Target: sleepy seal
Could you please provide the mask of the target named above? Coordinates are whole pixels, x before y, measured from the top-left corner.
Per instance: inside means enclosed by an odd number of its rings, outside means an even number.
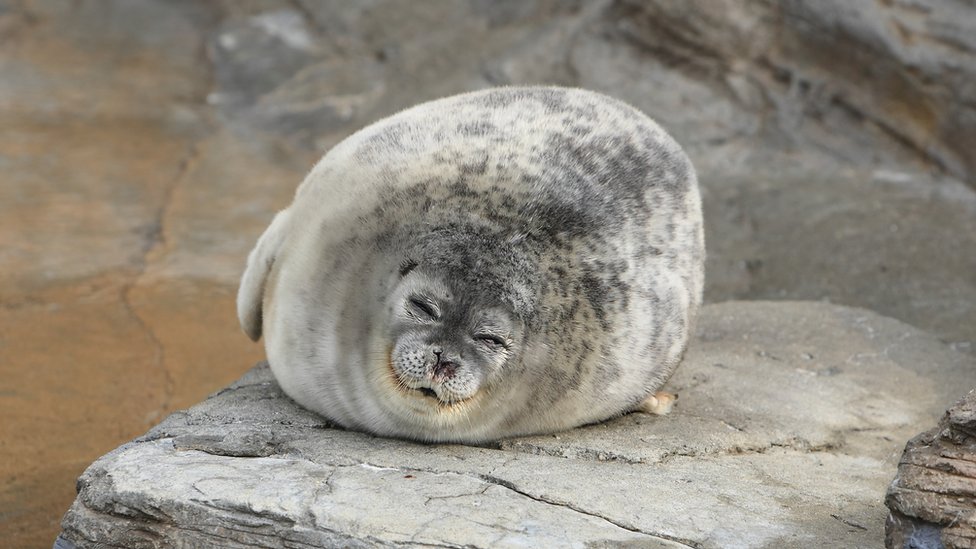
[[[481,442],[510,436],[561,430],[655,405],[654,394],[681,360],[701,300],[704,252],[700,199],[694,169],[676,142],[652,120],[620,101],[582,89],[511,87],[469,93],[422,104],[368,126],[338,144],[322,158],[299,187],[294,202],[276,216],[248,258],[237,300],[240,325],[254,341],[264,335],[269,365],[285,393],[304,406],[348,428],[427,441]]]

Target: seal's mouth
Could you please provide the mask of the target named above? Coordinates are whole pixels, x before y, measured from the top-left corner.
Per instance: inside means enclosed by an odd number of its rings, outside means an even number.
[[[439,409],[444,410],[450,409],[469,402],[477,395],[466,398],[457,400],[443,400],[432,387],[412,387],[405,382],[397,373],[393,366],[392,355],[392,348],[388,354],[388,370],[393,386],[402,394],[422,399],[438,406]]]

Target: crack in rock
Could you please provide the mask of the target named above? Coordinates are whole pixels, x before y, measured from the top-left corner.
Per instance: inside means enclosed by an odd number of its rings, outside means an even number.
[[[763,454],[772,449],[779,448],[807,453],[830,452],[840,448],[844,445],[838,441],[830,441],[819,444],[814,444],[807,440],[799,437],[792,437],[785,440],[776,440],[761,444],[744,444],[712,449],[678,448],[667,451],[658,456],[647,459],[630,457],[610,451],[586,447],[566,446],[545,446],[517,440],[502,442],[494,449],[532,455],[541,455],[564,459],[605,462],[614,462],[632,465],[660,464],[667,463],[677,457],[715,457],[750,454]],[[851,429],[851,431],[864,431],[872,428]],[[744,432],[743,428],[736,431]],[[728,425],[726,421],[721,423]]]
[[[585,461],[612,462],[617,462],[635,465],[646,463],[644,459],[636,459],[610,451],[583,447],[547,447],[520,440],[507,440],[502,442],[490,449],[513,452],[530,455],[542,455],[566,459],[573,459]]]
[[[585,510],[571,504],[552,500],[535,495],[518,488],[513,482],[490,475],[475,475],[486,483],[501,487],[538,502],[571,510],[577,513],[599,519],[619,528],[635,533],[677,543],[695,549],[700,549],[701,545],[693,541],[659,533],[645,531],[638,528],[612,519],[594,512]]]
[[[175,382],[172,374],[166,366],[165,347],[147,320],[134,307],[131,298],[132,293],[148,270],[151,255],[161,246],[165,246],[166,242],[165,220],[177,188],[181,184],[199,156],[199,145],[195,143],[190,145],[180,162],[176,175],[165,189],[161,206],[157,209],[144,243],[142,253],[137,264],[137,271],[133,278],[124,284],[120,290],[120,300],[127,313],[145,334],[152,346],[154,355],[153,362],[154,368],[161,371],[164,378],[162,402],[158,408],[149,414],[149,420],[153,421],[160,417],[169,409],[174,394]]]
[[[486,483],[490,486],[497,486],[542,504],[563,508],[579,514],[598,519],[613,526],[630,532],[680,544],[693,549],[700,549],[701,545],[695,541],[659,533],[646,531],[636,527],[607,517],[598,513],[583,509],[568,503],[556,501],[532,494],[517,487],[515,483],[491,474],[478,474],[455,471],[441,471],[433,469],[384,465],[363,461],[351,464],[326,464],[337,470],[358,467],[370,468],[376,470],[389,470],[407,473],[424,473],[439,476],[448,475],[469,478]],[[434,499],[445,499],[483,494],[483,490],[476,493],[456,494],[449,496],[431,497],[427,499],[427,503]],[[460,547],[455,545],[445,545],[445,547]]]

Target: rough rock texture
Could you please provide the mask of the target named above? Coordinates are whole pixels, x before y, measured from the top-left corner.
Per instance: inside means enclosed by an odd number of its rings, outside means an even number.
[[[955,352],[914,328],[863,310],[805,302],[732,302],[704,308],[698,338],[669,387],[681,395],[675,410],[667,417],[632,414],[607,423],[556,434],[507,440],[487,447],[422,445],[336,429],[283,397],[265,365],[255,368],[241,380],[185,412],[176,412],[144,436],[97,460],[79,480],[79,496],[63,522],[63,543],[92,548],[101,544],[131,547],[224,546],[308,547],[325,545],[542,546],[567,545],[666,547],[875,547],[881,542],[885,511],[881,501],[901,443],[912,431],[933,420],[976,373],[971,356]]]
[[[971,4],[957,0],[829,1],[811,3],[791,0],[670,2],[653,0],[412,3],[377,1],[352,6],[303,0],[230,19],[209,42],[217,77],[214,99],[226,114],[240,116],[244,105],[249,125],[281,132],[308,144],[333,130],[413,104],[417,99],[492,85],[541,81],[589,87],[619,95],[658,116],[685,143],[714,147],[742,137],[766,137],[766,142],[811,147],[854,165],[880,159],[896,162],[905,154],[937,165],[976,186],[976,166],[969,152],[976,144],[976,109],[971,101],[976,85],[976,21]]]
[[[607,10],[618,17],[624,31],[641,46],[662,54],[665,60],[724,82],[734,94],[773,106],[785,135],[797,135],[798,126],[809,120],[821,128],[804,134],[812,142],[839,156],[863,154],[859,147],[847,148],[859,138],[852,119],[858,119],[976,186],[976,160],[970,152],[976,147],[976,106],[971,99],[976,93],[976,19],[971,2],[956,0],[908,0],[826,1],[768,0],[755,2],[700,0],[681,2],[624,0]]]
[[[962,549],[976,546],[976,389],[948,409],[937,427],[910,440],[899,463],[897,475],[888,489],[886,503],[891,511],[886,526],[886,547],[899,549],[904,548],[933,549],[940,547],[939,542],[948,549]]]

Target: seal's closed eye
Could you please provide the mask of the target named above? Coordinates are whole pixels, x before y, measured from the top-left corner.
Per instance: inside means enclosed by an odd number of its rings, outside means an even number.
[[[498,336],[491,334],[476,334],[474,337],[475,340],[487,346],[492,349],[499,348],[507,348],[507,344],[505,340]]]
[[[421,313],[424,320],[437,320],[440,316],[436,306],[426,299],[419,296],[414,296],[409,299],[409,303],[415,311],[412,311]]]

